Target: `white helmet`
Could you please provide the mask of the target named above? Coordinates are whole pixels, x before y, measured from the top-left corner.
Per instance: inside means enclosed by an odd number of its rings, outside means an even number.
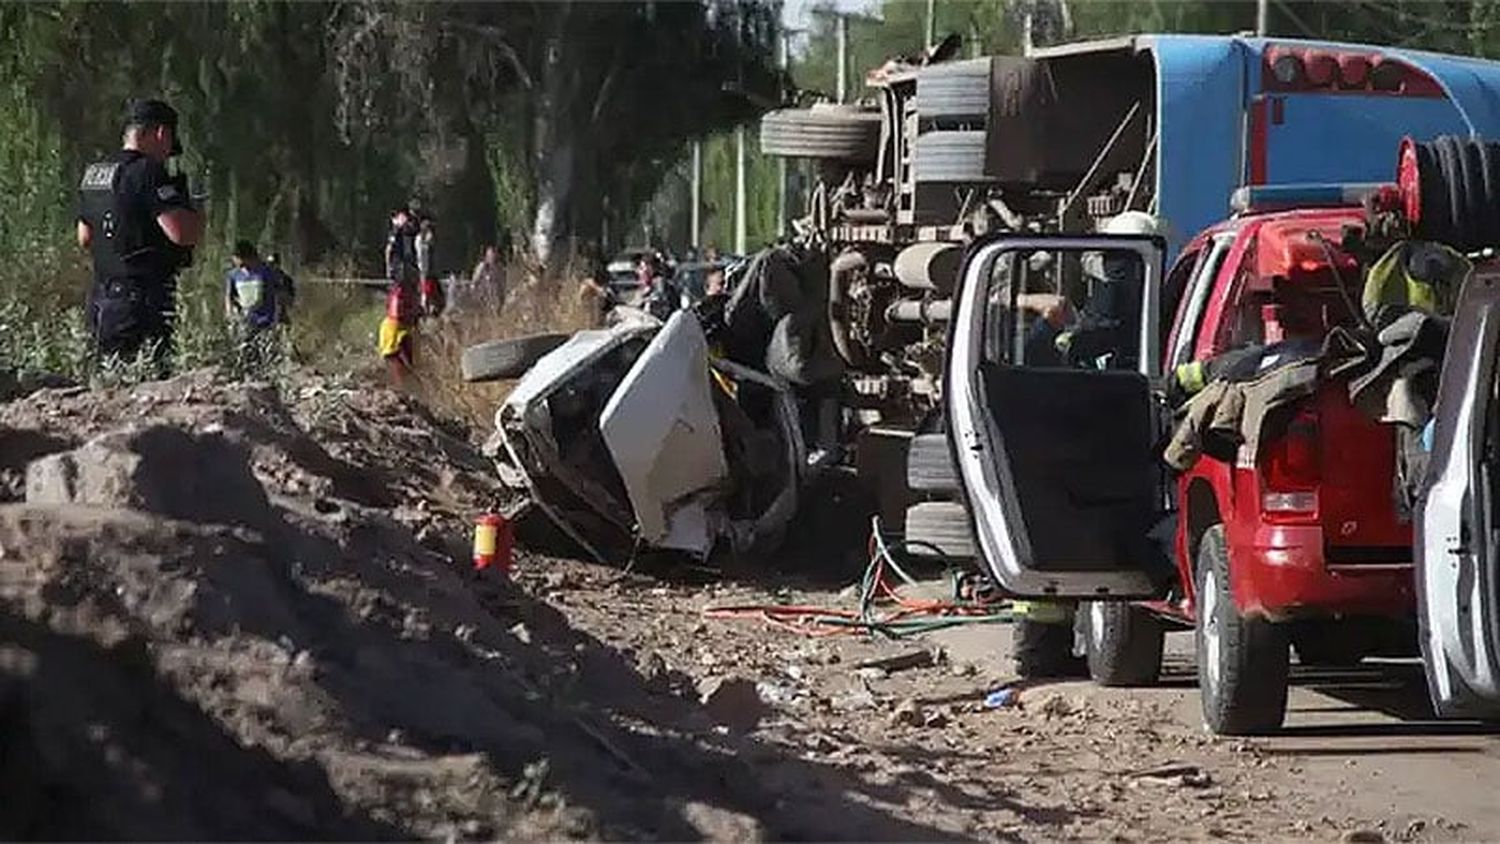
[[[1140,211],[1126,211],[1108,219],[1100,225],[1099,230],[1101,234],[1154,236],[1163,234],[1162,227],[1157,217],[1148,213]]]

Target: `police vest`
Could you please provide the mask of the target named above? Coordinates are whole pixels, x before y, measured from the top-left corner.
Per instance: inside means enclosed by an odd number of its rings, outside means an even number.
[[[150,161],[142,152],[123,150],[86,168],[80,183],[80,218],[90,227],[92,234],[90,246],[96,279],[122,278],[127,277],[164,279],[172,273],[176,265],[172,247],[151,216],[148,199],[140,195],[144,182],[137,170]]]

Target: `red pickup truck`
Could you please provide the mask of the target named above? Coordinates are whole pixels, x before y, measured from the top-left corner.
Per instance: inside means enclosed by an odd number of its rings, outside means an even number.
[[[1086,617],[1091,671],[1101,683],[1128,684],[1154,681],[1161,663],[1162,627],[1172,621],[1195,625],[1204,714],[1210,727],[1227,732],[1263,731],[1280,725],[1285,707],[1290,643],[1303,665],[1347,665],[1373,653],[1401,647],[1411,632],[1409,651],[1415,653],[1411,518],[1398,512],[1394,488],[1395,442],[1392,430],[1351,405],[1346,384],[1331,379],[1297,407],[1284,432],[1251,456],[1242,447],[1232,460],[1205,455],[1177,479],[1175,554],[1178,576],[1168,599],[1146,605],[1090,604]],[[1164,344],[1163,371],[1249,347],[1299,339],[1315,347],[1334,326],[1354,327],[1359,267],[1352,255],[1321,245],[1340,242],[1348,228],[1363,228],[1365,215],[1358,206],[1243,213],[1200,234],[1189,244],[1165,279],[1164,297],[1178,302]]]
[[[1159,463],[1166,422],[1157,386],[1179,365],[1242,349],[1272,346],[1259,362],[1266,371],[1279,365],[1278,349],[1316,350],[1333,327],[1358,325],[1359,261],[1338,248],[1349,228],[1366,224],[1360,205],[1333,202],[1321,207],[1245,211],[1195,237],[1163,277],[1158,239],[1123,237],[1002,237],[972,249],[955,319],[945,396],[953,452],[980,555],[1002,586],[1013,594],[1084,598],[1083,626],[1091,672],[1100,683],[1119,685],[1154,683],[1161,668],[1164,631],[1175,626],[1194,626],[1205,721],[1215,732],[1236,734],[1274,731],[1283,721],[1292,648],[1304,665],[1351,664],[1377,652],[1415,651],[1412,520],[1397,511],[1394,431],[1351,405],[1346,383],[1329,379],[1295,404],[1254,451],[1202,456],[1175,479]],[[1088,348],[1086,358],[1050,359],[1047,328],[1018,305],[1020,295],[1040,290],[1069,297],[1087,325],[1091,300],[1107,300],[1116,312],[1139,313],[1139,329],[1105,331],[1088,342],[1073,338],[1056,349]],[[1086,267],[1101,254],[1118,266],[1133,265],[1141,283],[1101,294],[1105,276],[1128,277],[1119,268],[1093,279],[1068,267]],[[1141,540],[1173,525],[1170,551],[1149,549]]]

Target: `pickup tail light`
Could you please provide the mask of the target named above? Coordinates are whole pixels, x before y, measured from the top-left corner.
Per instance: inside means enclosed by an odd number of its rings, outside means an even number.
[[[1262,510],[1268,514],[1294,515],[1315,513],[1318,506],[1317,492],[1321,479],[1321,450],[1318,417],[1314,411],[1308,410],[1300,413],[1294,418],[1283,435],[1267,445],[1262,464]]]

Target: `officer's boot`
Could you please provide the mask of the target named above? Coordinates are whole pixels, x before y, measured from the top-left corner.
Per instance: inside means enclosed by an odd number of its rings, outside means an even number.
[[[1016,672],[1022,679],[1052,679],[1082,677],[1087,676],[1086,658],[1074,654],[1074,626],[1075,608],[1073,604],[1052,602],[1012,602],[1019,617],[1014,626],[1013,654]]]

